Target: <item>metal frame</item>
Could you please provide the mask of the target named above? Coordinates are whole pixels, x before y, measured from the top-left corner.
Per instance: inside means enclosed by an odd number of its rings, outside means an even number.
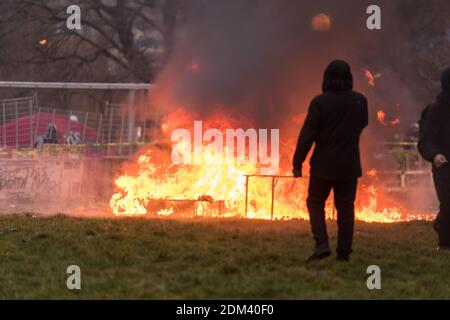
[[[91,90],[125,90],[140,91],[138,90],[148,91],[152,85],[144,83],[81,83],[59,82],[20,82],[0,81],[0,88],[18,88],[41,89],[68,89]]]
[[[274,218],[274,214],[275,194],[275,188],[278,181],[278,179],[288,179],[286,178],[293,179],[297,179],[293,176],[271,175],[258,175],[254,174],[256,175],[245,175],[246,180],[245,187],[245,217],[249,216],[248,215],[248,191],[249,179],[252,177],[267,178],[271,178],[271,219],[273,222]]]

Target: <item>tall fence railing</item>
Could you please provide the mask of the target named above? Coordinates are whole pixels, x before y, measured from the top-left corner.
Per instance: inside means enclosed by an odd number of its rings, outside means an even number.
[[[37,108],[37,97],[33,96],[34,97],[27,97],[12,99],[5,99],[0,101],[1,110],[0,111],[1,125],[0,135],[1,137],[0,142],[4,149],[5,148],[12,147],[19,148],[24,146],[23,138],[26,134],[29,138],[25,146],[31,147],[33,144],[33,139],[31,133],[33,124],[31,119]],[[19,119],[23,118],[28,117],[30,118],[29,126],[25,127],[19,124]]]
[[[389,142],[382,146],[385,159],[383,159],[383,163],[387,168],[381,168],[377,174],[384,182],[388,190],[395,192],[403,192],[410,188],[423,189],[432,189],[433,187],[431,169],[431,165],[422,158],[418,151],[416,142]]]
[[[156,125],[155,121],[147,118],[137,119],[135,111],[123,105],[107,105],[103,113],[94,112],[76,111],[39,106],[37,96],[14,99],[0,100],[0,148],[6,150],[19,150],[35,148],[37,139],[47,133],[50,124],[55,124],[58,144],[68,146],[81,145],[94,146],[106,156],[126,157],[133,154],[137,146],[150,142],[154,138],[152,134]]]

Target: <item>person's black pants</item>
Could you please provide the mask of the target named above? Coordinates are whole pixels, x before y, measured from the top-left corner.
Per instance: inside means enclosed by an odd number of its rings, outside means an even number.
[[[440,211],[438,219],[438,224],[439,246],[450,247],[450,169],[449,165],[447,165],[440,169],[434,169],[433,174],[436,189],[438,198],[440,203]]]
[[[357,189],[357,179],[346,181],[333,181],[325,180],[315,177],[311,177],[307,202],[313,236],[317,246],[328,242],[328,237],[326,225],[325,208],[326,201],[332,189],[334,192],[334,198],[335,204],[338,214],[338,235],[337,254],[345,256],[351,254],[354,226],[355,212],[354,205]]]

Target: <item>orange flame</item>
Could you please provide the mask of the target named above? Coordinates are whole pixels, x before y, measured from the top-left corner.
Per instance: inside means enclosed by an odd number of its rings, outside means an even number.
[[[375,86],[375,77],[371,71],[367,69],[365,69],[364,72],[366,79],[367,77],[368,85],[371,87]]]
[[[116,179],[117,192],[111,197],[110,208],[115,216],[137,216],[141,215],[164,216],[178,215],[185,216],[202,216],[241,217],[263,219],[271,219],[272,213],[272,177],[251,177],[246,186],[246,175],[258,174],[260,167],[253,163],[224,161],[223,156],[205,147],[202,162],[194,165],[174,165],[170,158],[170,150],[161,150],[155,147],[149,147],[137,159],[134,164],[125,169],[126,173]],[[274,219],[309,219],[306,205],[307,179],[282,178],[274,180],[275,188],[273,209]],[[428,216],[408,215],[406,209],[399,207],[382,207],[380,194],[374,185],[359,187],[356,218],[368,222],[387,222],[406,221],[416,219],[428,219]],[[163,125],[165,135],[170,137],[170,130],[178,127],[189,128],[195,115],[178,111],[168,115]],[[220,118],[213,118],[203,122],[208,128],[221,123],[221,129],[235,127],[237,120],[220,115]],[[327,205],[328,216],[333,216],[333,205],[330,201]],[[374,168],[367,173],[369,177],[374,178],[379,174]],[[286,168],[280,169],[279,175],[286,175],[291,171]],[[176,144],[172,147],[185,151],[183,144]],[[247,216],[245,212],[246,189],[247,191]]]
[[[372,178],[376,178],[378,175],[378,173],[376,169],[373,169],[369,171],[368,170],[367,175]]]
[[[389,123],[393,126],[395,126],[400,124],[401,122],[400,118],[398,117],[394,119]]]
[[[385,120],[386,114],[383,110],[379,110],[377,113],[377,118],[379,122],[380,123],[384,125],[385,125]]]
[[[401,119],[399,117],[392,119],[394,120],[388,121],[386,119],[386,114],[383,110],[379,110],[377,113],[377,118],[378,122],[384,126],[396,126],[400,124],[401,123]]]

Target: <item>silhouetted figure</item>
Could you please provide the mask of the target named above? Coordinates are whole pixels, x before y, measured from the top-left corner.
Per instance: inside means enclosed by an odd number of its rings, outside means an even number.
[[[421,146],[420,138],[423,134],[425,129],[426,120],[429,115],[430,111],[434,104],[430,104],[422,111],[421,116],[421,117],[418,123],[419,125],[419,137],[418,142],[420,143],[419,146]],[[433,223],[433,227],[434,231],[438,233],[439,223],[440,217],[440,213],[438,212],[435,219]],[[435,185],[439,184],[435,174],[433,174],[433,178]]]
[[[441,75],[442,92],[438,96],[435,103],[426,109],[426,113],[423,116],[423,129],[421,132],[418,147],[421,154],[425,159],[433,164],[433,176],[438,197],[440,204],[440,211],[435,226],[439,236],[439,245],[438,250],[450,250],[450,166],[448,162],[450,158],[450,68],[447,68]]]
[[[45,144],[58,144],[57,133],[57,129],[55,124],[51,122],[48,126],[47,133],[43,135],[37,137],[36,141],[35,142],[35,146],[38,150],[43,148]]]
[[[361,94],[353,91],[353,78],[349,64],[344,61],[337,60],[330,63],[325,72],[323,83],[323,94],[315,97],[311,103],[308,114],[300,134],[293,162],[294,176],[302,177],[302,166],[310,150],[315,142],[315,148],[310,162],[311,166],[309,192],[307,203],[312,231],[316,245],[313,254],[309,257],[308,261],[325,258],[331,254],[329,246],[325,215],[325,203],[331,191],[334,190],[335,205],[338,213],[338,232],[337,259],[343,261],[348,261],[352,250],[352,244],[354,225],[354,203],[356,196],[358,178],[362,176],[359,146],[360,136],[363,130],[368,124],[368,110],[367,99]]]

